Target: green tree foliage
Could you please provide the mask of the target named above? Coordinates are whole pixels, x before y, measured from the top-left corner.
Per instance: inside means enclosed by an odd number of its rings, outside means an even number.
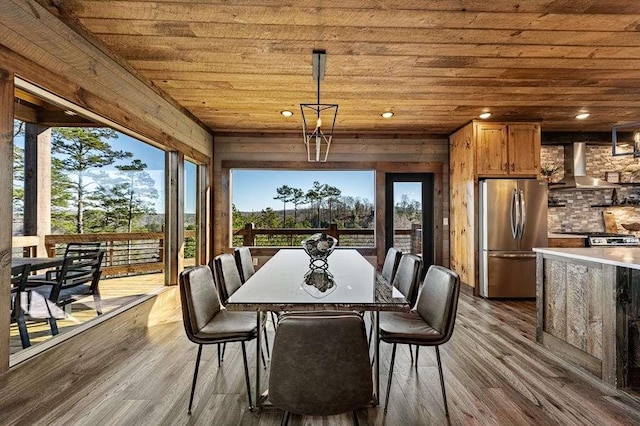
[[[325,184],[324,189],[324,194],[327,199],[328,203],[329,217],[329,224],[333,223],[332,220],[332,205],[337,202],[342,192],[339,188]]]
[[[107,128],[57,128],[53,130],[52,153],[58,155],[56,165],[60,171],[67,175],[71,194],[71,198],[75,208],[75,232],[84,233],[84,215],[86,208],[87,197],[91,192],[89,186],[93,183],[87,180],[88,174],[95,170],[112,164],[117,160],[131,157],[132,153],[113,150],[111,146],[106,139],[113,139],[118,137],[116,132]]]

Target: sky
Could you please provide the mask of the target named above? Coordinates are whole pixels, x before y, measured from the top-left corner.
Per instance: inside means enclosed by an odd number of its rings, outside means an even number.
[[[158,192],[158,197],[154,202],[154,208],[157,213],[164,213],[165,208],[164,203],[165,153],[161,150],[122,133],[116,132],[119,138],[110,139],[109,142],[114,150],[119,150],[131,152],[134,156],[130,159],[120,160],[113,164],[101,169],[111,174],[117,172],[116,165],[127,164],[133,159],[139,159],[147,165],[146,172],[155,180],[155,187]],[[195,213],[196,179],[196,165],[187,161],[185,163],[185,213]],[[17,136],[13,142],[18,146],[24,149],[24,136]]]
[[[239,211],[248,212],[254,211],[258,212],[267,207],[271,207],[275,210],[282,210],[283,204],[280,200],[273,200],[277,188],[286,185],[301,189],[305,192],[312,187],[314,181],[337,187],[342,191],[342,196],[351,196],[365,198],[373,203],[375,199],[375,175],[373,171],[292,171],[270,170],[256,170],[234,169],[231,176],[232,194],[232,201]]]

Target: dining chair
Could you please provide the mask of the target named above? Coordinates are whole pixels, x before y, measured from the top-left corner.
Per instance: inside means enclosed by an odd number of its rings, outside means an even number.
[[[181,272],[179,282],[184,328],[189,340],[199,345],[196,360],[189,402],[188,413],[191,414],[194,395],[203,345],[237,342],[241,343],[248,400],[250,409],[253,407],[251,393],[245,343],[256,338],[258,333],[255,314],[251,312],[229,312],[222,306],[214,280],[212,272],[209,266],[199,266]]]
[[[22,346],[22,348],[26,348],[30,346],[30,341],[26,325],[25,313],[22,305],[23,301],[23,295],[26,294],[26,283],[30,268],[29,264],[13,267],[11,269],[11,322],[17,323]]]
[[[240,247],[234,249],[234,255],[238,271],[239,271],[240,277],[243,284],[252,276],[255,274],[255,269],[253,265],[253,261],[250,249],[247,247]]]
[[[240,288],[243,283],[233,255],[226,253],[214,257],[213,261],[215,276],[215,281],[218,285],[218,289],[223,305],[225,305],[228,298]],[[266,327],[263,326],[262,331],[264,333],[267,356],[269,356],[269,345]],[[224,347],[221,353],[219,347],[219,362],[224,360]],[[266,361],[261,349],[263,363],[266,368]],[[265,324],[264,320],[262,323]]]
[[[381,276],[389,283],[393,281],[400,261],[403,254],[401,250],[392,247],[387,251],[381,272]]]
[[[410,306],[414,306],[419,286],[419,280],[422,264],[422,259],[417,255],[406,253],[402,254],[395,274],[392,281],[390,281],[393,287],[397,288],[402,294],[408,302]],[[372,339],[372,326],[369,331],[369,343]],[[413,357],[411,347],[410,350],[411,360],[413,364]]]
[[[439,347],[450,339],[454,330],[460,287],[459,275],[445,267],[432,265],[428,270],[414,309],[408,313],[380,312],[380,340],[393,345],[387,388],[387,393],[384,410],[387,411],[393,373],[397,343],[421,346],[435,346],[436,355],[446,416],[449,415]]]
[[[101,274],[101,268],[104,252],[98,251],[66,257],[63,262],[62,267],[45,275],[45,279],[28,277],[26,286],[49,301],[62,308],[79,299],[89,295],[93,296],[96,311],[98,315],[102,315],[102,306],[99,288],[99,282]],[[52,334],[58,334],[56,318],[47,302],[48,316]]]
[[[282,424],[287,425],[291,413],[305,415],[327,416],[352,411],[354,423],[358,424],[355,410],[371,402],[373,397],[373,386],[364,321],[361,316],[354,312],[298,312],[281,314],[273,348],[269,380],[269,399],[273,405],[284,410]]]
[[[234,249],[234,255],[238,271],[239,271],[240,277],[243,284],[250,278],[255,274],[255,269],[253,264],[253,260],[250,249],[247,247],[241,247]],[[277,327],[277,316],[279,316],[279,312],[270,311],[272,322],[275,330]]]

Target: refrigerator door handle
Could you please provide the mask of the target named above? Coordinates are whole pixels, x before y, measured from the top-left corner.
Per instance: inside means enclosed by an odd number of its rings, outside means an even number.
[[[520,220],[518,197],[517,189],[514,189],[512,195],[511,200],[510,217],[511,221],[510,222],[513,239],[518,239],[518,231]]]
[[[537,254],[532,252],[528,252],[526,253],[514,253],[504,254],[506,253],[498,254],[492,254],[494,253],[487,254],[487,257],[494,258],[536,258]]]
[[[522,239],[524,234],[526,222],[526,210],[525,199],[523,190],[519,190],[519,195],[520,209],[521,215],[520,226],[519,239]]]

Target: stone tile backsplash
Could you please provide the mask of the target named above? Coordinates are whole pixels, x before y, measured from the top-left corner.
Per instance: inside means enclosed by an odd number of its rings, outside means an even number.
[[[622,228],[621,223],[627,223],[640,222],[640,205],[608,207],[590,207],[595,204],[610,204],[613,190],[584,190],[550,191],[549,197],[561,201],[566,207],[548,207],[548,226],[549,232],[568,232],[583,231],[604,232],[603,211],[610,211],[614,213],[617,223],[618,231],[622,233],[632,233]],[[628,186],[616,190],[618,201],[629,200],[640,200],[640,161],[630,156],[618,157],[612,157],[611,148],[607,146],[587,145],[586,154],[586,173],[591,176],[604,179],[606,172],[621,172],[621,182],[638,182],[638,187]],[[558,181],[564,177],[563,157],[564,156],[563,146],[544,145],[541,150],[541,166],[556,166],[560,168],[553,177],[553,181]],[[634,234],[640,235],[638,231]]]

